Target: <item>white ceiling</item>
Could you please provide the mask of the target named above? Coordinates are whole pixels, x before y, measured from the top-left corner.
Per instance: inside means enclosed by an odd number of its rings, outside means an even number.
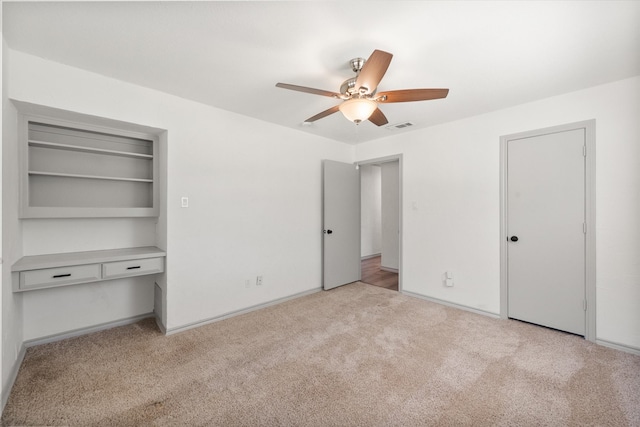
[[[10,48],[294,129],[353,144],[479,114],[640,74],[640,1],[600,1],[352,1],[104,2],[3,2],[3,33]],[[334,99],[276,88],[277,81],[335,91],[345,79],[354,76],[347,63],[352,57],[368,57],[375,48],[394,53],[394,58],[377,91],[414,88],[451,88],[447,99],[380,106],[391,124],[411,121],[415,126],[395,131],[366,122],[357,127],[338,113],[305,127],[303,120],[338,103]]]

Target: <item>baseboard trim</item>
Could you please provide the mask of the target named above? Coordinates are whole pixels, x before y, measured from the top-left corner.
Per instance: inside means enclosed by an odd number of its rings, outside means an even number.
[[[2,414],[7,403],[12,390],[14,384],[16,380],[21,366],[24,360],[26,353],[26,347],[24,343],[20,347],[17,358],[11,369],[10,375],[6,386],[2,390],[2,397],[0,414]]]
[[[598,339],[596,338],[595,342],[596,344],[611,348],[618,350],[636,355],[640,355],[640,348],[632,346],[622,344],[606,340]]]
[[[436,303],[471,312],[482,315],[488,316],[493,318],[500,319],[501,315],[490,312],[474,308],[459,304],[453,303],[435,298],[422,295],[407,291],[401,291],[402,294]],[[636,355],[640,355],[640,348],[606,340],[596,338],[595,343],[606,347]]]
[[[247,308],[229,312],[222,315],[187,324],[185,325],[166,329],[165,335],[171,335],[189,330],[198,327],[213,323],[258,310],[283,303],[287,301],[295,299],[316,293],[322,291],[322,287],[298,293],[285,297],[277,299],[264,303],[253,306]]]
[[[361,256],[361,261],[362,261],[373,258],[382,256],[381,255],[381,253],[376,253],[378,254],[374,254],[363,256]]]
[[[495,313],[451,302],[415,293],[408,291],[401,291],[401,293],[408,296],[425,300],[435,303],[471,312],[473,313],[491,317],[493,318],[500,319],[500,315]]]
[[[380,266],[380,270],[381,270],[398,274],[400,270],[392,268],[388,267]]]
[[[127,318],[83,328],[43,337],[30,340],[24,342],[24,346],[27,348],[39,345],[46,344],[95,332],[135,323],[144,319],[155,317],[154,312],[135,316]]]

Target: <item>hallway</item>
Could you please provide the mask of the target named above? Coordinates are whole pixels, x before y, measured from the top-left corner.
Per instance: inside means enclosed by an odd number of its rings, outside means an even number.
[[[366,259],[361,261],[361,281],[368,284],[391,290],[398,291],[399,288],[398,283],[398,273],[381,270],[381,256],[378,256]]]

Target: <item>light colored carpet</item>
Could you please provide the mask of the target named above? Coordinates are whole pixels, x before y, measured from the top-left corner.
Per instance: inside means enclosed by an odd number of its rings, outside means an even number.
[[[136,426],[140,425],[263,426],[424,426],[434,425],[561,426],[640,426],[640,357],[590,343],[579,337],[515,321],[499,320],[427,302],[375,287],[357,283],[326,292],[322,292],[171,336],[162,336],[151,320],[29,349],[2,418],[4,425]]]

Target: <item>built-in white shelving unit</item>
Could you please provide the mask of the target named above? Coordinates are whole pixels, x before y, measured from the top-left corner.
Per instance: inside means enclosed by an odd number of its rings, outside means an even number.
[[[151,299],[156,314],[163,320],[165,299],[158,281],[163,285],[166,257],[164,231],[159,229],[161,170],[159,144],[164,137],[162,129],[12,100],[18,111],[19,232],[24,255],[11,263],[11,287],[23,304],[23,316],[31,325],[34,336],[65,333],[91,326],[94,317],[104,323],[148,313]],[[69,299],[83,308],[66,315],[55,310],[56,304],[66,304]],[[111,306],[116,300],[123,304],[112,315]],[[41,319],[53,322],[51,327],[39,327]],[[52,307],[43,314],[40,307]]]
[[[158,142],[156,136],[152,135],[73,123],[54,119],[26,115],[21,118],[22,157],[21,162],[21,218],[141,217],[158,216]]]

